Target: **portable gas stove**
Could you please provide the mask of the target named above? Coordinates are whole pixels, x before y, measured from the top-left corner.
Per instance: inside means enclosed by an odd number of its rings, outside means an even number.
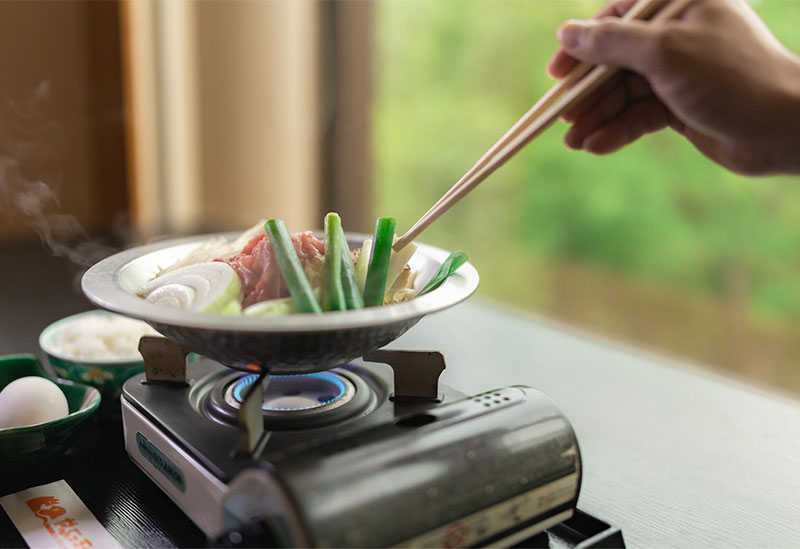
[[[128,381],[123,388],[122,410],[127,451],[140,468],[216,543],[315,547],[378,546],[439,547],[517,545],[550,527],[562,528],[561,534],[550,538],[562,541],[578,527],[560,524],[574,516],[581,480],[580,450],[570,424],[547,397],[531,387],[512,386],[469,397],[437,382],[445,366],[441,353],[379,350],[348,364],[327,371],[301,375],[249,374],[196,355],[186,356],[166,339],[144,337],[141,348],[147,364],[147,372]],[[622,545],[620,531],[592,523],[586,536]],[[585,523],[590,518],[580,514],[571,521]]]

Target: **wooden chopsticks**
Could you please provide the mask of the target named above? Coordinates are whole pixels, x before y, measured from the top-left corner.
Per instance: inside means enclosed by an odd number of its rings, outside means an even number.
[[[561,115],[576,105],[599,86],[609,80],[620,69],[607,65],[594,66],[581,62],[565,77],[552,87],[479,159],[477,163],[444,194],[392,247],[398,252],[451,207],[557,120]],[[647,19],[652,16],[651,23],[656,24],[679,16],[693,0],[640,0],[624,15],[623,20]]]

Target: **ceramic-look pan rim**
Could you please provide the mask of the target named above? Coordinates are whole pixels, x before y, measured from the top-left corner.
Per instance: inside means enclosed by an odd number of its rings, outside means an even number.
[[[133,248],[115,254],[97,263],[86,272],[82,279],[82,289],[89,301],[101,308],[149,322],[191,329],[249,333],[302,333],[336,331],[346,329],[371,328],[418,318],[450,307],[468,298],[478,288],[479,278],[477,271],[470,263],[466,263],[437,289],[423,296],[399,304],[340,312],[326,312],[320,315],[300,314],[272,317],[227,316],[174,310],[149,303],[120,286],[120,275],[134,262],[147,261],[148,256],[169,248],[200,243],[217,235],[230,239],[238,233],[218,233],[162,241]],[[417,253],[439,265],[448,256],[447,251],[426,244],[418,244]],[[370,235],[348,233],[348,240],[352,243],[361,242]]]

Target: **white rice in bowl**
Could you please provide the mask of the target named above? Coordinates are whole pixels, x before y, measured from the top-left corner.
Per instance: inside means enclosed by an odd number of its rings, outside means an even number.
[[[157,335],[159,334],[144,322],[105,312],[98,312],[94,314],[86,315],[77,318],[60,329],[52,341],[52,350],[66,358],[98,360],[108,359],[119,360],[141,360],[141,356],[138,350],[139,338],[144,335]]]

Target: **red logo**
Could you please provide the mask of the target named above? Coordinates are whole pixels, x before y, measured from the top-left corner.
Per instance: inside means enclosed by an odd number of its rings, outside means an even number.
[[[26,503],[33,513],[38,517],[42,519],[43,524],[47,524],[49,520],[52,520],[66,513],[65,509],[59,505],[60,501],[56,498],[51,496],[46,496],[44,497],[38,497],[27,501]]]
[[[442,542],[442,546],[449,549],[452,548],[461,547],[465,545],[468,539],[469,529],[465,524],[458,522],[451,524],[447,529],[444,534]]]
[[[26,503],[34,514],[43,521],[44,527],[53,538],[59,547],[65,549],[91,547],[92,543],[80,531],[78,521],[73,518],[66,517],[56,522],[52,521],[68,513],[57,498],[50,496],[31,498]]]

